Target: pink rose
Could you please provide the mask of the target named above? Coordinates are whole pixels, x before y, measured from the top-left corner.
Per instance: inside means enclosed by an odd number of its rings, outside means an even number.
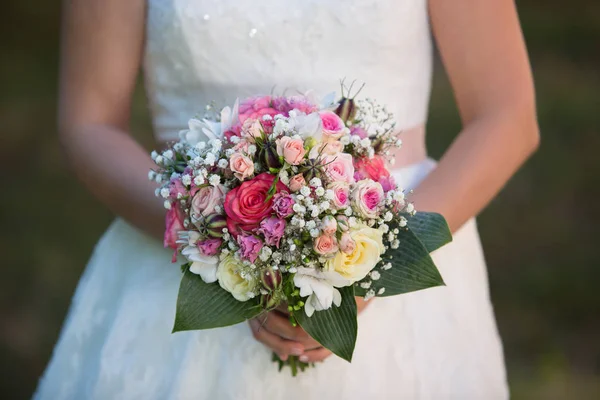
[[[328,155],[323,158],[323,163],[325,166],[325,171],[329,180],[335,182],[339,182],[354,183],[354,168],[352,155],[345,153],[340,153],[336,155]]]
[[[370,159],[366,157],[359,158],[354,161],[355,172],[355,176],[356,180],[369,179],[373,180],[377,182],[383,177],[389,177],[390,174],[385,165],[385,160],[382,156],[376,155]]]
[[[354,209],[360,213],[363,217],[371,219],[377,217],[381,203],[384,199],[384,193],[381,184],[369,179],[358,181],[352,193],[352,202]]]
[[[306,182],[302,174],[297,174],[291,178],[289,183],[289,187],[292,192],[296,192],[300,190],[302,187],[306,185]]]
[[[339,229],[343,232],[347,232],[349,229],[349,220],[347,216],[338,214],[337,216],[336,214],[336,219]]]
[[[192,199],[191,206],[191,211],[192,217],[197,218],[215,213],[215,207],[223,204],[226,192],[226,188],[222,185],[216,186],[204,186],[197,190]]]
[[[255,97],[247,99],[242,102],[239,107],[239,121],[243,124],[246,120],[250,118],[255,119],[260,119],[262,116],[267,115],[274,116],[280,113],[277,109],[272,108],[271,103],[271,96],[264,96],[262,97]]]
[[[390,176],[386,177],[380,177],[379,182],[381,184],[383,189],[386,193],[391,190],[396,188],[396,184],[393,176]]]
[[[288,192],[283,191],[273,196],[273,210],[278,216],[282,218],[286,218],[293,214],[293,206],[295,203],[293,199]]]
[[[330,235],[325,235],[325,234],[317,237],[314,241],[313,247],[316,253],[323,256],[331,256],[337,252],[339,248],[336,240],[334,236]]]
[[[244,121],[242,128],[242,136],[252,142],[254,142],[256,138],[259,138],[263,136],[263,129],[260,121],[256,119],[249,118]]]
[[[269,217],[261,222],[257,232],[261,234],[265,237],[265,241],[267,245],[279,247],[280,245],[280,240],[283,236],[285,231],[286,224],[285,220],[275,217]]]
[[[357,136],[363,139],[368,137],[368,133],[362,128],[357,126],[355,126],[350,129],[350,135]]]
[[[332,140],[337,140],[343,135],[345,128],[344,122],[338,115],[331,111],[320,111],[319,114],[321,118],[323,129],[323,134],[325,138]]]
[[[272,213],[273,198],[269,198],[269,191],[274,182],[275,178],[272,174],[262,173],[251,180],[243,182],[241,185],[228,192],[225,200],[224,207],[227,217],[227,224],[231,233],[238,232],[240,228],[247,231],[251,231],[259,226],[259,222],[264,219]],[[282,183],[278,181],[275,187],[277,193],[290,190]]]
[[[166,215],[165,220],[166,227],[164,237],[164,247],[167,248],[177,249],[178,246],[176,242],[178,239],[178,232],[185,230],[183,223],[185,217],[184,213],[178,205],[179,204],[172,204],[171,208],[167,211]]]
[[[340,247],[341,251],[347,254],[349,254],[353,253],[356,248],[356,243],[351,237],[351,236],[348,232],[344,232],[341,237],[340,240]]]
[[[329,235],[333,235],[337,230],[337,223],[336,219],[332,216],[331,215],[327,215],[322,219],[320,228],[324,234]]]
[[[240,153],[235,153],[231,155],[229,165],[235,177],[242,181],[250,177],[254,174],[254,163],[252,159]]]
[[[223,240],[219,238],[211,238],[200,242],[199,241],[197,245],[203,255],[208,256],[214,256],[218,254],[219,247],[223,244]]]
[[[332,204],[335,209],[340,209],[348,207],[349,203],[349,185],[344,182],[333,182],[327,186],[328,189],[333,191],[334,196],[332,200]]]
[[[311,150],[309,154],[309,159],[316,159],[320,155],[335,155],[343,151],[344,145],[339,141],[333,141],[331,142],[327,142],[314,146]]]
[[[296,165],[300,164],[303,160],[306,153],[302,139],[293,139],[287,136],[285,136],[276,140],[277,146],[277,154],[281,157],[283,157],[286,162],[291,165]]]
[[[237,236],[237,241],[240,246],[241,257],[247,259],[254,263],[258,255],[263,246],[262,240],[253,235],[244,233]]]

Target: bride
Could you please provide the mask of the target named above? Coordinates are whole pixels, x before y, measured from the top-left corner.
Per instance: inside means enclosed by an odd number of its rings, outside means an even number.
[[[56,348],[34,398],[43,399],[397,399],[500,399],[508,397],[502,349],[489,298],[486,269],[474,219],[538,145],[534,92],[529,64],[513,1],[441,0],[309,0],[292,2],[281,0],[73,0],[65,2],[60,83],[59,123],[63,146],[76,174],[95,196],[119,216],[101,239],[80,282]],[[154,134],[159,144],[174,139],[189,118],[213,100],[220,105],[232,104],[236,97],[278,91],[311,89],[323,95],[335,89],[341,77],[366,82],[363,94],[388,105],[395,113],[405,146],[396,156],[395,178],[403,187],[416,189],[412,199],[419,210],[440,212],[448,219],[455,241],[432,254],[448,286],[361,303],[360,331],[352,364],[333,356],[275,311],[268,319],[219,329],[171,334],[180,270],[160,241],[164,226],[164,210],[146,176],[153,164],[147,152],[128,135],[132,92],[141,66],[153,115]],[[438,164],[427,158],[424,139],[432,65],[431,28],[453,88],[463,124],[462,131]],[[294,354],[317,365],[294,379],[270,360],[272,350],[284,358]]]

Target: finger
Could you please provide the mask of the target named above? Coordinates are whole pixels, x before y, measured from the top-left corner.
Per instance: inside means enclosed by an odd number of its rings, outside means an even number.
[[[302,355],[299,358],[300,361],[307,363],[320,362],[332,355],[332,352],[325,348],[322,347],[317,349],[307,351]]]
[[[289,319],[277,313],[270,312],[266,315],[264,320],[264,326],[268,331],[281,337],[290,340],[302,343],[305,349],[312,349],[320,347],[322,346],[311,337],[299,326],[293,327],[289,321]]]
[[[284,361],[287,359],[290,354],[299,356],[304,353],[304,347],[300,343],[283,339],[279,336],[272,333],[262,327],[260,320],[254,319],[249,321],[249,322],[254,338],[268,347],[278,354],[280,358]]]

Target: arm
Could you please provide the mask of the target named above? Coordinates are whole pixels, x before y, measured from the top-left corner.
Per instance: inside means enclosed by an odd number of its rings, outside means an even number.
[[[539,142],[533,83],[527,55],[514,3],[510,0],[487,1],[471,0],[429,0],[430,14],[434,35],[453,88],[464,128],[440,161],[437,168],[421,183],[412,198],[418,209],[439,212],[445,216],[452,231],[456,231],[468,220],[479,213],[501,189],[515,172],[537,147]]]
[[[139,68],[143,48],[145,17],[145,0],[65,0],[64,5],[59,96],[59,134],[66,156],[78,177],[91,192],[114,212],[148,233],[161,238],[164,230],[164,211],[159,200],[154,197],[155,185],[147,180],[147,174],[153,163],[146,151],[126,133],[129,123],[131,98]]]

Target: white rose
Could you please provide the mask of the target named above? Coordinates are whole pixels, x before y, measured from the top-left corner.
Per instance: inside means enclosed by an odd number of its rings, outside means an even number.
[[[220,285],[223,289],[231,293],[234,298],[239,301],[246,301],[250,299],[249,293],[253,292],[255,284],[253,281],[249,281],[241,277],[238,272],[243,264],[233,256],[229,255],[222,259],[217,269],[216,275]]]
[[[327,270],[336,272],[344,278],[354,282],[362,280],[377,264],[381,259],[381,255],[385,250],[382,239],[384,234],[380,230],[372,228],[362,224],[358,224],[349,231],[350,237],[355,243],[353,251],[347,254],[343,252],[338,252],[335,257],[327,262]]]

